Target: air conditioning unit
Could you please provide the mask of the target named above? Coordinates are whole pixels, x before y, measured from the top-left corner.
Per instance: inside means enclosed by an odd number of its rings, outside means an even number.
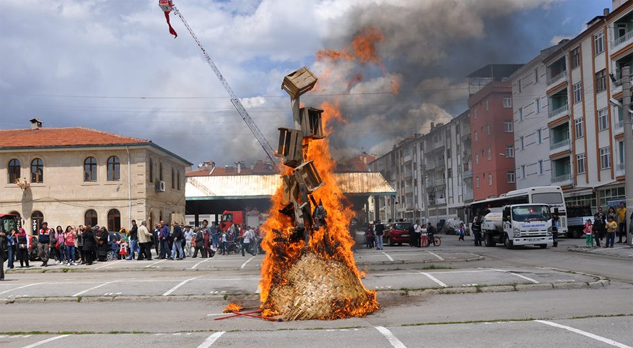
[[[166,188],[165,181],[158,181],[156,185],[156,191],[159,192],[165,192]]]

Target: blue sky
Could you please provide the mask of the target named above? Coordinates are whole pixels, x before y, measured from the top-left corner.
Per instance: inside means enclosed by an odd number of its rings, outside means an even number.
[[[180,0],[176,3],[197,34],[270,143],[276,143],[277,128],[290,125],[289,99],[279,88],[284,75],[305,65],[324,79],[321,94],[334,94],[339,96],[306,96],[305,102],[314,107],[327,99],[338,99],[349,122],[338,125],[330,140],[338,156],[351,156],[363,149],[380,154],[400,138],[414,131],[425,132],[430,121],[442,121],[458,114],[466,108],[463,76],[487,63],[526,63],[555,38],[576,36],[584,27],[585,23],[611,5],[611,0],[463,0],[449,6],[442,0],[286,0],[236,1]],[[233,108],[224,91],[180,21],[172,16],[172,24],[179,34],[178,39],[171,38],[157,1],[93,0],[67,0],[50,2],[37,0],[3,0],[0,23],[0,129],[25,128],[32,117],[42,118],[45,127],[83,126],[151,140],[195,163],[210,159],[222,164],[241,160],[252,161],[265,158],[263,152]],[[386,76],[375,66],[366,66],[364,80],[352,86],[344,81],[364,68],[358,62],[336,63],[315,61],[316,50],[344,48],[357,32],[370,24],[376,26],[386,37],[377,47],[386,67]],[[396,96],[385,94],[392,80],[400,82],[402,92]]]

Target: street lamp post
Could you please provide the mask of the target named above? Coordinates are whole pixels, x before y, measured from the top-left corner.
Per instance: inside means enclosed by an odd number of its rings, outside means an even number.
[[[631,232],[632,222],[629,218],[633,212],[633,144],[632,121],[630,109],[631,107],[631,95],[630,66],[626,65],[622,67],[623,114],[624,140],[625,179],[625,189],[627,213],[625,219],[628,228],[626,232],[629,245],[633,247],[633,240]]]

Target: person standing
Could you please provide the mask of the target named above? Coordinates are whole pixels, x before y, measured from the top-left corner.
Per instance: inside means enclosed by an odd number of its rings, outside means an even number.
[[[137,258],[139,254],[140,255],[138,243],[138,228],[137,224],[135,220],[131,220],[132,226],[129,232],[130,253],[128,257],[127,256],[127,260],[133,260],[135,252],[137,253]]]
[[[383,245],[383,240],[384,228],[385,230],[384,224],[382,224],[380,220],[378,220],[375,226],[376,233],[377,249],[378,250],[384,250]]]
[[[17,244],[17,258],[20,263],[20,267],[24,267],[25,262],[27,269],[29,266],[29,259],[30,239],[26,232],[24,228],[20,228],[16,236]]]
[[[222,255],[225,255],[225,251],[227,255],[229,254],[228,247],[228,240],[227,235],[228,235],[227,231],[223,231],[221,235],[222,251]]]
[[[254,232],[252,228],[248,226],[247,227],[243,237],[242,254],[243,258],[245,255],[245,251],[249,253],[254,256],[257,255],[251,249],[251,244],[254,240]]]
[[[105,226],[98,229],[97,236],[98,243],[97,246],[97,257],[98,261],[103,262],[107,261],[107,255],[110,248],[108,244],[109,240],[109,233]]]
[[[204,234],[202,230],[198,227],[194,228],[195,234],[195,248],[193,256],[193,258],[197,258],[198,254],[199,251],[200,253],[200,257],[203,258],[205,253],[204,246]]]
[[[414,245],[417,247],[421,247],[422,245],[422,233],[423,229],[418,219],[415,223],[414,226]]]
[[[416,235],[415,228],[415,224],[410,224],[408,228],[409,242],[410,247],[415,247],[416,245],[416,238],[415,233]]]
[[[594,214],[593,231],[594,239],[598,248],[601,248],[601,240],[603,237],[602,232],[604,229],[604,223],[600,217],[599,213]]]
[[[9,233],[6,235],[7,241],[7,258],[8,260],[7,269],[13,269],[14,267],[14,261],[15,257],[17,240],[16,239],[16,231],[15,229],[11,229]]]
[[[616,231],[618,227],[618,225],[614,220],[613,216],[608,215],[606,226],[607,232],[606,242],[605,247],[608,248],[613,248],[614,244]]]
[[[48,262],[49,252],[49,245],[51,242],[51,231],[48,227],[47,222],[43,222],[39,231],[38,240],[38,255],[42,261],[41,267],[46,267]]]
[[[76,234],[74,229],[72,226],[68,226],[63,234],[63,244],[65,249],[65,253],[68,266],[72,265],[77,266],[76,260],[75,249],[75,240]],[[71,262],[72,259],[72,264]]]
[[[4,276],[5,278],[4,271],[4,261],[5,253],[4,251],[7,244],[6,239],[7,241],[7,234],[4,232],[0,232],[0,281],[4,281]]]
[[[192,230],[190,225],[186,225],[185,228],[184,234],[185,242],[185,257],[192,257],[192,242],[194,237],[194,233]]]
[[[598,215],[598,218],[601,219],[603,224],[607,223],[606,222],[606,216],[604,212],[603,211],[602,207],[598,207],[598,212],[595,214]]]
[[[208,227],[208,222],[203,223],[203,246],[204,250],[203,257],[205,258],[214,256],[213,255],[213,253],[211,249],[212,241],[211,227]]]
[[[627,232],[626,223],[626,214],[627,210],[626,206],[624,202],[621,202],[619,207],[616,212],[616,214],[618,218],[618,236],[619,238],[617,243],[627,243],[627,237],[626,230]],[[621,241],[624,236],[624,242]]]
[[[219,237],[219,233],[216,222],[214,220],[211,225],[209,229],[211,241],[214,248],[217,250],[218,246]]]
[[[182,230],[178,222],[174,222],[173,233],[172,256],[172,258],[175,258],[177,260],[181,260],[185,257],[184,256],[182,245],[182,241],[184,237]]]
[[[481,241],[482,223],[481,216],[477,215],[474,220],[472,226],[472,230],[475,238],[474,243],[475,246],[481,246]]]
[[[156,224],[153,229],[152,234],[153,232],[153,241],[154,247],[157,257],[159,256],[160,236],[160,224]]]
[[[148,230],[146,221],[142,221],[141,226],[137,230],[137,235],[140,248],[139,254],[137,260],[141,260],[145,259],[148,260],[152,260],[151,249],[152,244],[151,239],[153,234]]]
[[[170,230],[168,226],[166,225],[164,221],[160,221],[160,230],[159,234],[160,244],[160,250],[159,259],[166,259],[167,257],[171,258],[169,254],[170,254],[169,244]]]
[[[79,264],[84,264],[85,262],[85,256],[83,248],[83,233],[85,230],[83,225],[79,225],[78,229],[76,232],[76,249],[79,254],[80,261]]]
[[[552,227],[553,243],[553,247],[557,247],[558,245],[558,241],[559,217],[559,213],[558,208],[554,208],[554,211],[552,215]]]
[[[84,264],[88,265],[92,265],[95,259],[96,241],[94,231],[91,225],[87,225],[84,227],[84,231],[82,235],[83,245],[83,257],[86,259],[83,259]]]
[[[584,226],[584,232],[586,239],[586,246],[589,247],[593,247],[593,228],[592,223],[590,219],[587,219]]]
[[[464,237],[465,235],[464,223],[460,223],[459,227],[457,232],[459,236],[459,241],[465,241]]]

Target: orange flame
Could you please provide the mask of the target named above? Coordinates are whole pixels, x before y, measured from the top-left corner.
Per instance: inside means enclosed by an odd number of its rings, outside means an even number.
[[[243,307],[235,303],[231,303],[227,305],[223,311],[223,313],[236,313],[242,310],[243,308]]]

